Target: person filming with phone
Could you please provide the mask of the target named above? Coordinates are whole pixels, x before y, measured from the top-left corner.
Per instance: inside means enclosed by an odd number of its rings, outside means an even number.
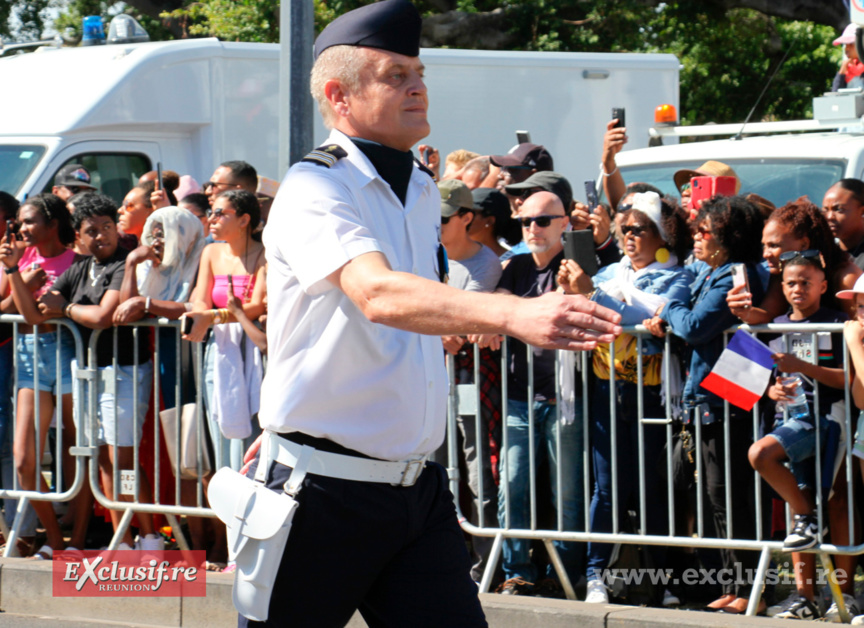
[[[623,213],[621,230],[625,259],[605,267],[594,277],[588,277],[576,261],[564,258],[558,273],[558,284],[566,294],[586,294],[593,300],[620,313],[623,325],[638,325],[669,301],[689,302],[692,274],[681,265],[692,243],[684,212],[655,193],[647,192],[632,195],[632,208]],[[639,458],[638,418],[638,400],[641,387],[644,417],[666,417],[666,412],[660,397],[664,343],[649,336],[643,338],[641,357],[636,335],[623,334],[615,342],[615,384],[618,400],[615,417],[617,422],[618,498],[619,519],[623,521],[627,511],[639,502],[637,475],[631,472],[633,461]],[[593,351],[594,403],[591,421],[591,437],[595,478],[590,513],[591,532],[612,532],[613,489],[610,400],[610,344],[601,344]],[[667,511],[665,485],[659,473],[661,455],[665,444],[665,426],[645,426],[643,444],[648,511],[646,517],[648,534],[668,534],[665,517]],[[614,545],[592,542],[588,544],[586,602],[609,603],[601,572],[608,567]],[[662,546],[652,546],[653,564],[662,568],[665,550]],[[641,358],[643,381],[638,382],[637,367]]]

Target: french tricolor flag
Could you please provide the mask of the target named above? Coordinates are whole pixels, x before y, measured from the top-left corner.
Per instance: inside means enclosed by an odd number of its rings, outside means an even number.
[[[741,330],[737,330],[710,373],[702,382],[701,386],[736,406],[749,411],[763,395],[768,385],[773,368],[772,351],[763,343]]]

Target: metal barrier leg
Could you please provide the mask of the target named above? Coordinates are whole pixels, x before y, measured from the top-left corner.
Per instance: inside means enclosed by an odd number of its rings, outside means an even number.
[[[6,521],[5,516],[0,516],[0,531],[4,538],[8,538],[10,533],[10,529]],[[7,500],[7,502],[9,501],[11,500]]]
[[[6,537],[6,547],[3,553],[3,557],[16,557],[20,556],[17,546],[18,537],[30,499],[26,497],[19,497],[17,503],[16,515],[11,529]]]
[[[560,580],[561,585],[566,595],[567,599],[572,600],[576,600],[577,598],[571,582],[553,540],[549,539],[544,539],[544,544],[550,559]]]
[[[836,574],[833,563],[829,555],[825,552],[820,552],[819,555],[824,568],[828,575],[828,582],[832,597],[837,606],[839,615],[842,623],[848,624],[851,620],[843,598],[843,594],[837,581]]]
[[[765,584],[765,576],[771,557],[769,546],[764,546],[761,552],[757,570],[752,586],[751,593],[746,611],[746,615],[753,616],[757,614],[759,603],[762,598]]]
[[[178,520],[174,514],[164,514],[165,517],[170,525],[178,546],[181,551],[189,551],[190,548],[188,542],[183,533]]]
[[[494,538],[487,563],[479,587],[479,592],[484,593],[489,592],[489,588],[500,558],[503,544],[503,535],[499,532]]]
[[[120,521],[113,537],[107,549],[112,550],[116,550],[118,547],[126,531],[131,523],[132,518],[134,515],[134,511],[130,508],[126,508]]]

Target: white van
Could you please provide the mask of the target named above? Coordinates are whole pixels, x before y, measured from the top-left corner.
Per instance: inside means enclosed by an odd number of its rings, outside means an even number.
[[[7,87],[7,96],[0,100],[0,188],[21,198],[50,188],[55,174],[65,163],[82,163],[90,172],[95,185],[119,201],[142,173],[156,168],[156,164],[205,182],[219,163],[233,158],[248,161],[264,176],[279,180],[284,173],[278,171],[279,46],[274,44],[226,43],[215,38],[55,49],[48,46],[28,54],[0,58],[0,82]],[[420,55],[427,67],[432,133],[427,142],[445,153],[462,147],[486,154],[501,154],[513,147],[516,129],[530,131],[533,141],[547,146],[555,159],[557,169],[575,181],[596,177],[603,134],[613,107],[627,107],[628,123],[646,143],[654,105],[678,101],[678,61],[673,55],[500,52],[424,49]],[[316,111],[313,129],[316,145],[323,143],[327,135]]]

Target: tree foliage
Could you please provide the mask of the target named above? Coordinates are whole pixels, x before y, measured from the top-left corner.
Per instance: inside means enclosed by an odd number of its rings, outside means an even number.
[[[841,58],[841,50],[830,43],[847,18],[843,0],[715,0],[696,2],[683,0],[480,0],[414,0],[424,17],[422,45],[432,47],[477,48],[553,51],[630,52],[659,52],[675,54],[681,62],[681,119],[686,123],[743,121],[778,66],[779,71],[755,111],[754,119],[785,119],[805,117],[810,111],[812,97],[828,89]],[[279,3],[273,0],[126,0],[125,10],[141,22],[153,38],[215,36],[228,41],[278,42],[279,38]],[[118,6],[105,0],[70,0],[55,26],[59,30],[80,28],[82,16],[96,14],[109,18]],[[316,31],[320,31],[336,17],[372,0],[314,0]],[[32,0],[12,3],[16,8],[25,5],[31,31],[39,26],[43,8],[55,0]],[[0,21],[8,9],[9,3],[0,3]],[[801,17],[819,21],[794,21],[789,17]]]

